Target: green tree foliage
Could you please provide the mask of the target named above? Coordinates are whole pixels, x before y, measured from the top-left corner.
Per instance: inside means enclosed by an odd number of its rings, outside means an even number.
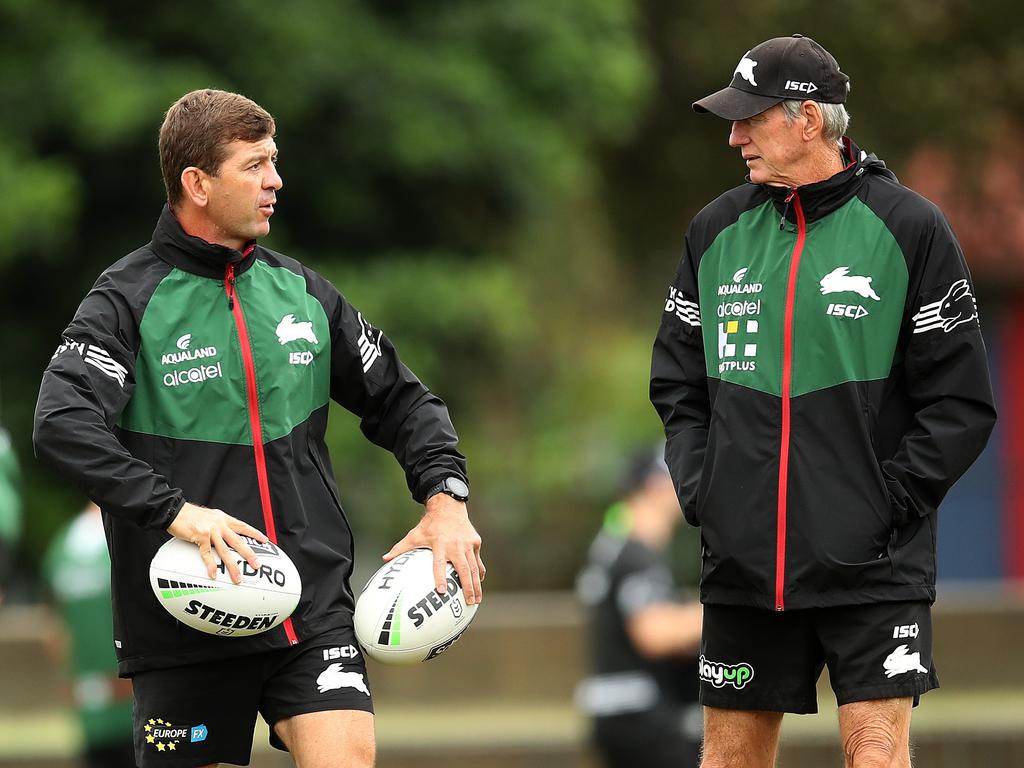
[[[161,114],[176,97],[196,87],[218,87],[247,93],[276,115],[284,185],[269,244],[319,268],[395,342],[411,366],[450,403],[470,464],[474,488],[473,515],[483,533],[492,586],[567,585],[611,495],[623,446],[655,439],[660,428],[646,397],[650,345],[687,222],[700,206],[743,179],[744,167],[727,143],[728,123],[691,113],[690,102],[726,84],[740,54],[764,38],[800,31],[822,41],[852,77],[852,136],[900,173],[923,141],[954,149],[965,176],[991,143],[994,124],[1007,136],[1019,131],[1024,101],[1024,26],[1010,1],[923,0],[678,2],[674,0],[434,0],[332,0],[127,3],[123,0],[0,0],[0,275],[4,345],[2,419],[13,433],[27,476],[27,559],[36,558],[55,526],[81,504],[71,490],[27,458],[37,380],[78,301],[104,266],[145,241],[164,199],[155,152]],[[351,417],[337,408],[329,439],[349,514],[369,561],[408,529],[417,515],[393,459],[365,442]]]
[[[905,181],[913,154],[927,142],[949,149],[956,156],[957,184],[966,189],[974,186],[976,163],[1001,140],[999,128],[1009,123],[1017,136],[1024,127],[1024,25],[1010,0],[870,0],[822,2],[815,0],[739,0],[729,3],[640,0],[643,34],[658,73],[658,92],[642,116],[636,139],[605,154],[605,174],[615,182],[608,187],[617,251],[660,289],[666,279],[666,253],[679,251],[687,220],[720,192],[742,183],[746,171],[735,150],[727,146],[729,124],[712,116],[692,113],[691,102],[727,85],[737,61],[747,49],[768,38],[802,32],[823,44],[851,77],[852,88],[847,105],[852,117],[849,135],[868,152],[875,152]],[[653,291],[653,283],[633,287]]]
[[[265,105],[276,115],[284,188],[269,244],[316,265],[393,338],[413,368],[451,402],[473,473],[475,516],[488,538],[507,583],[544,582],[543,567],[561,545],[553,543],[515,566],[520,538],[561,517],[565,503],[585,509],[579,489],[584,473],[574,456],[580,436],[561,414],[562,405],[598,401],[609,368],[594,348],[582,399],[566,370],[581,370],[568,354],[579,329],[556,327],[589,303],[579,284],[589,281],[597,300],[609,295],[607,272],[582,279],[572,273],[589,271],[588,248],[604,243],[582,230],[569,238],[548,220],[593,217],[598,179],[594,148],[627,141],[651,81],[648,61],[636,38],[634,12],[625,0],[573,3],[515,2],[244,2],[151,4],[144,13],[129,3],[0,0],[0,60],[6,73],[0,85],[0,192],[8,202],[0,211],[0,274],[3,280],[5,333],[23,367],[4,370],[5,413],[22,452],[29,451],[30,417],[40,372],[75,306],[101,269],[146,239],[163,200],[154,142],[163,111],[180,93],[203,86],[239,90]],[[329,436],[351,518],[370,546],[386,549],[418,516],[391,458],[366,443],[342,411]],[[34,558],[59,520],[80,506],[73,493],[35,465],[30,469],[28,548]],[[628,382],[647,421],[646,436],[657,433],[637,380]],[[610,446],[618,433],[601,429],[600,442]],[[585,326],[613,328],[610,316]]]

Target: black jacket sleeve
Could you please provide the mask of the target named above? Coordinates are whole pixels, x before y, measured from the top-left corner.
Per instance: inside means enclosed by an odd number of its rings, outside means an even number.
[[[428,491],[444,477],[453,476],[468,482],[465,457],[457,450],[458,438],[444,402],[430,391],[401,361],[393,344],[341,295],[332,287],[328,313],[332,329],[331,374],[331,398],[361,418],[361,430],[371,442],[392,452],[403,468],[409,489],[416,500],[423,503]]]
[[[652,355],[650,397],[664,425],[666,437],[666,458],[686,520],[692,525],[698,525],[697,510],[697,490],[704,463],[710,417],[710,404],[698,297],[697,268],[693,255],[691,237],[688,232],[681,261],[669,291]]]
[[[904,341],[907,391],[915,416],[892,458],[881,463],[897,526],[935,511],[949,489],[978,457],[985,445],[997,418],[973,286],[963,253],[943,214],[932,205],[918,240],[920,245],[911,269],[910,289],[901,337]]]
[[[83,490],[85,494],[107,512],[130,519],[146,528],[166,529],[185,501],[180,489],[173,488],[146,463],[131,455],[112,431],[134,388],[135,349],[138,343],[137,326],[128,302],[107,272],[84,299],[44,373],[36,407],[33,438],[36,456],[51,464]]]

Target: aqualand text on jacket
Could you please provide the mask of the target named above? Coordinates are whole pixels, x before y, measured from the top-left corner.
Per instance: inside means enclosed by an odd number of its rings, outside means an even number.
[[[848,167],[830,179],[793,190],[749,183],[723,194],[695,217],[687,231],[683,256],[671,286],[653,352],[650,396],[666,428],[666,455],[687,521],[702,528],[702,601],[787,610],[891,600],[935,600],[936,511],[946,492],[982,451],[996,418],[974,291],[963,253],[939,208],[903,186],[881,161],[844,139]]]
[[[326,279],[292,259],[252,243],[243,253],[187,235],[166,206],[149,243],[106,269],[81,304],[42,378],[33,438],[37,455],[55,465],[102,507],[113,564],[114,636],[121,674],[247,654],[286,646],[349,622],[355,601],[349,584],[354,546],[324,442],[330,397],[360,417],[362,431],[372,442],[393,452],[404,469],[413,497],[421,501],[440,477],[466,477],[466,465],[446,408],[401,362],[393,346]],[[252,637],[228,638],[201,633],[176,622],[157,602],[149,586],[148,563],[168,537],[166,529],[185,501],[223,510],[265,532],[293,559],[302,579],[302,596],[292,616],[277,628]]]

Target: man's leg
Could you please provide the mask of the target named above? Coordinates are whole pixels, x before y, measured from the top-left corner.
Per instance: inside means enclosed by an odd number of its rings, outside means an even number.
[[[135,758],[141,768],[159,768],[165,765],[217,766],[220,762],[245,766],[249,763],[259,695],[261,654],[231,659],[230,669],[225,661],[218,661],[136,673],[133,678]],[[231,698],[227,702],[219,693],[228,673],[231,677]]]
[[[374,716],[369,712],[350,710],[305,713],[280,720],[274,726],[275,732],[288,748],[298,768],[373,768],[375,756]]]
[[[774,768],[783,713],[779,712],[734,710],[711,707],[704,707],[704,742],[701,768]]]
[[[913,697],[905,697],[853,702],[839,706],[839,723],[846,768],[910,768],[909,730],[911,717]]]
[[[298,768],[371,768],[375,759],[374,725],[372,699],[363,658],[356,642],[352,626],[347,624],[287,649],[281,661],[264,683],[260,711],[271,727],[270,742],[273,747],[289,750]]]
[[[813,632],[807,611],[776,612],[766,609],[705,604],[701,652],[698,662],[701,702],[704,706],[704,729],[703,768],[774,768],[783,712],[812,713],[817,711],[815,683],[824,665],[822,650]]]
[[[930,604],[924,601],[912,601],[844,606],[820,610],[818,627],[839,709],[840,732],[847,768],[868,768],[881,767],[906,768],[910,767],[909,732],[912,706],[921,695],[939,685],[932,657],[932,628]]]

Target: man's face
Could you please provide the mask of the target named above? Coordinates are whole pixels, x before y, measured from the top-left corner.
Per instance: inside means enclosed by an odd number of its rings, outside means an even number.
[[[753,117],[733,122],[729,140],[729,146],[739,148],[749,170],[751,182],[778,186],[797,186],[796,172],[807,151],[807,146],[800,136],[804,120],[799,116],[789,124],[782,106],[776,105]]]
[[[253,142],[234,140],[228,146],[228,152],[216,176],[207,176],[208,202],[205,213],[218,234],[216,241],[239,250],[247,242],[268,234],[276,200],[276,193],[284,184],[276,169],[277,149],[272,136]]]

